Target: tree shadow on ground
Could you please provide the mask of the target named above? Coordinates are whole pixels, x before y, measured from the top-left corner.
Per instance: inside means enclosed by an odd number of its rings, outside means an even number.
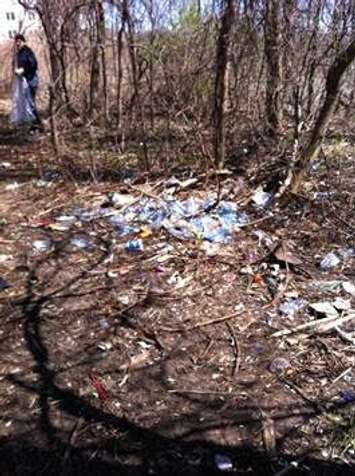
[[[103,244],[100,255],[94,257],[84,271],[78,271],[54,290],[50,285],[56,274],[56,268],[44,280],[39,272],[49,261],[59,263],[63,258],[64,250],[58,249],[49,256],[39,259],[28,268],[25,294],[11,305],[18,309],[22,327],[22,338],[29,356],[32,373],[26,368],[21,376],[9,373],[5,377],[9,385],[15,385],[18,390],[36,396],[38,400],[38,411],[35,417],[24,414],[16,415],[18,426],[17,434],[0,439],[0,474],[5,475],[65,475],[69,476],[84,475],[125,475],[129,476],[158,475],[215,475],[224,473],[216,468],[215,456],[219,454],[229,456],[234,463],[232,474],[263,476],[282,474],[294,475],[345,476],[354,474],[355,468],[341,464],[321,462],[301,454],[294,457],[299,467],[290,466],[293,459],[292,454],[285,455],[279,454],[276,459],[247,443],[230,445],[210,443],[199,436],[191,440],[192,430],[176,437],[164,435],[159,425],[145,427],[125,416],[115,415],[104,402],[100,405],[95,404],[69,388],[65,388],[58,383],[60,369],[52,359],[53,349],[49,349],[43,325],[46,318],[43,310],[59,298],[79,296],[80,285],[105,262],[109,255],[109,248]],[[253,415],[254,407],[238,409],[235,415],[220,422],[207,421],[204,428],[238,425],[259,420]],[[211,410],[218,414],[209,400],[199,399],[200,413],[210,414]],[[70,425],[58,425],[53,418],[53,403],[60,417],[69,419]],[[281,412],[286,417],[293,412],[300,416],[296,407],[285,405]],[[21,420],[25,423],[27,418],[34,419],[31,430],[21,429]],[[146,382],[141,382],[142,388],[151,386],[152,382],[147,371]],[[195,416],[182,414],[178,417],[183,425],[185,419],[190,420]],[[181,396],[182,401],[194,401],[193,397]],[[315,409],[306,409],[305,414],[314,415]],[[159,372],[165,372],[163,363]]]

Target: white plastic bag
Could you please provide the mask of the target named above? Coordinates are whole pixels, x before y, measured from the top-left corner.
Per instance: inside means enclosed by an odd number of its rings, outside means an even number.
[[[12,95],[12,108],[10,116],[10,122],[15,125],[25,124],[26,123],[32,122],[36,119],[33,110],[34,110],[34,106],[32,97],[29,85],[26,78],[17,76],[14,81]]]

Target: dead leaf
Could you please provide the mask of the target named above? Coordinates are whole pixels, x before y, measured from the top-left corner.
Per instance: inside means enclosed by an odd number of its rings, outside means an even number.
[[[269,418],[262,419],[263,441],[264,447],[266,452],[270,455],[274,455],[276,451],[275,425],[273,419]]]
[[[302,264],[302,261],[285,247],[286,246],[279,245],[274,252],[275,257],[280,261],[283,262],[297,266]]]

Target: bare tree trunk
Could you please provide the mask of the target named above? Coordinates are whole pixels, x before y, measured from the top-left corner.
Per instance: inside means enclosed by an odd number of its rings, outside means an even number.
[[[116,98],[117,112],[117,130],[121,129],[122,113],[122,90],[123,68],[122,60],[123,44],[123,36],[125,25],[123,17],[122,19],[122,23],[118,32],[117,43],[118,41],[117,50],[117,71],[118,69],[117,78],[117,94]]]
[[[130,59],[132,74],[133,85],[134,93],[134,97],[136,101],[138,112],[138,117],[142,133],[142,141],[144,157],[144,161],[146,170],[150,169],[149,168],[149,162],[148,149],[146,139],[146,128],[143,109],[141,99],[139,88],[139,82],[138,77],[137,66],[136,51],[134,41],[134,29],[130,12],[128,0],[123,0],[122,9],[122,13],[124,21],[127,25],[128,43],[128,50]],[[132,102],[132,109],[134,105],[134,102]]]
[[[309,164],[318,154],[320,145],[329,123],[329,121],[336,105],[336,101],[338,94],[342,77],[346,70],[355,59],[355,38],[345,50],[338,55],[328,71],[326,82],[326,95],[322,106],[315,124],[310,138],[304,150],[300,155],[295,165],[293,176],[291,182],[291,189],[294,193],[298,191],[305,175]]]
[[[280,42],[280,4],[279,0],[266,0],[266,7],[265,30],[265,52],[267,68],[266,91],[266,117],[268,124],[268,132],[271,137],[276,136],[279,131],[281,123],[280,91],[281,87],[281,65]]]
[[[106,59],[106,53],[105,49],[106,43],[105,15],[105,13],[102,0],[98,0],[96,4],[96,11],[97,33],[97,41],[101,56],[102,80],[102,88],[104,103],[104,115],[106,123],[110,122],[109,121],[109,115],[108,92],[107,80]]]
[[[214,155],[216,167],[222,168],[225,161],[225,118],[226,96],[226,86],[227,74],[228,56],[230,33],[233,24],[235,13],[234,0],[223,0],[222,7],[223,8],[221,21],[221,25],[217,41],[216,56],[216,71],[214,93],[213,123],[214,127]]]
[[[49,112],[50,116],[51,136],[51,140],[54,151],[57,158],[59,157],[60,153],[57,126],[56,121],[54,104],[55,102],[55,97],[52,84],[49,87]]]
[[[94,22],[92,29],[92,55],[91,60],[90,83],[90,90],[89,94],[90,98],[89,117],[92,118],[94,113],[97,108],[98,97],[99,93],[100,77],[100,68],[99,53],[100,47],[99,45],[101,30],[99,23],[98,6],[99,0],[93,0],[92,5],[93,16]]]

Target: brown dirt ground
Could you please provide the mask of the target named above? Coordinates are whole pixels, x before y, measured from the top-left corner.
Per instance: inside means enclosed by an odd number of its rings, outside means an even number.
[[[145,239],[145,252],[131,256],[123,250],[124,239],[117,239],[105,219],[74,223],[69,231],[56,230],[55,217],[76,207],[95,208],[109,191],[127,191],[138,196],[144,190],[159,195],[164,185],[137,180],[134,187],[120,181],[95,184],[59,178],[46,188],[36,180],[56,165],[46,135],[34,139],[6,127],[3,119],[0,134],[0,255],[0,274],[11,286],[0,292],[1,325],[0,330],[0,475],[142,474],[222,474],[216,467],[215,455],[227,455],[233,463],[233,474],[264,475],[289,474],[355,474],[354,439],[346,440],[346,429],[354,418],[353,402],[345,402],[341,392],[355,391],[354,346],[333,329],[323,333],[316,328],[282,337],[272,336],[276,331],[291,328],[317,318],[306,305],[292,320],[281,315],[277,308],[289,297],[298,296],[310,302],[351,296],[341,289],[334,293],[319,290],[313,283],[333,280],[354,281],[354,257],[345,258],[335,269],[325,272],[319,270],[319,260],[330,251],[354,246],[353,196],[355,146],[348,144],[326,146],[317,169],[312,171],[303,194],[278,207],[270,219],[252,208],[247,178],[228,177],[222,188],[254,220],[264,219],[237,232],[231,244],[207,254],[200,242],[181,242],[160,231]],[[286,249],[301,261],[298,265],[278,260],[256,230],[261,230],[282,250]],[[93,251],[75,250],[68,242],[77,233],[90,235],[95,245]],[[33,249],[33,240],[48,237],[56,242],[55,248],[41,254]],[[278,356],[287,359],[290,368],[275,374],[272,364]],[[280,267],[276,277],[278,290],[273,294],[271,277],[276,264]],[[330,198],[314,199],[315,191],[332,192]],[[205,194],[198,187],[177,196]],[[250,159],[248,174],[253,175],[258,164]],[[18,188],[6,189],[16,180]],[[349,322],[343,330],[352,331]]]

